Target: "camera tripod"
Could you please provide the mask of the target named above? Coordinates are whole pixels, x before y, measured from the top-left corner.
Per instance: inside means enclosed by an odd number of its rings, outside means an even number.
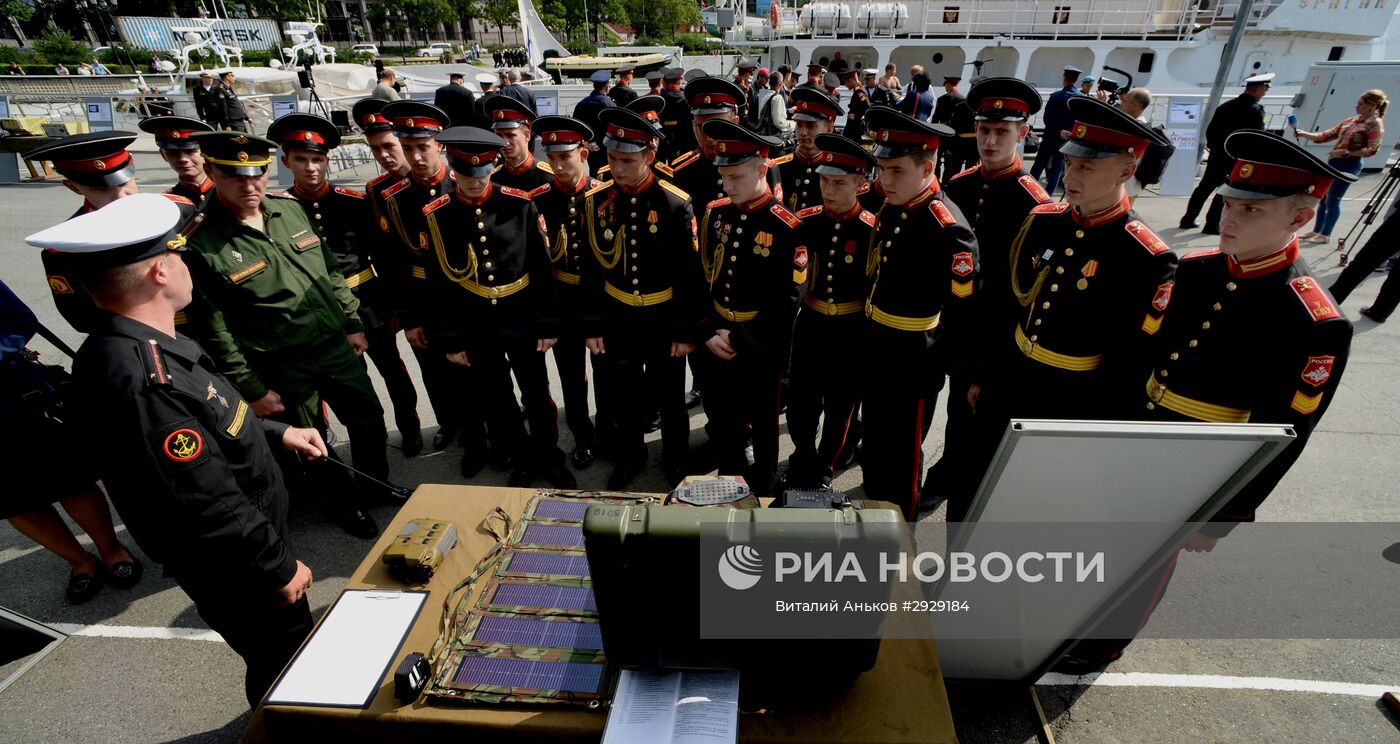
[[[1391,203],[1397,187],[1400,182],[1400,159],[1393,164],[1387,167],[1385,175],[1362,210],[1361,215],[1343,238],[1339,239],[1336,250],[1339,254],[1338,266],[1345,267],[1349,260],[1348,246],[1352,244],[1354,235],[1358,243],[1367,229],[1382,216]],[[1399,143],[1396,149],[1400,149]]]

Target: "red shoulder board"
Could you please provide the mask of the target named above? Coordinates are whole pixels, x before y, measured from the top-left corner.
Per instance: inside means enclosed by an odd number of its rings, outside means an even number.
[[[194,206],[192,200],[180,195],[166,192],[168,193],[163,194],[165,198],[172,202],[177,204]]]
[[[1202,250],[1194,251],[1185,255],[1182,260],[1200,259],[1220,255],[1219,249],[1204,249]]]
[[[794,215],[780,204],[775,203],[770,206],[770,211],[791,228],[795,228],[799,226],[800,220]]]
[[[505,186],[501,186],[500,191],[505,194],[522,199],[529,200],[530,198],[530,194],[526,192],[516,188]]]
[[[862,195],[868,192],[871,188],[871,182],[867,181],[863,181],[856,191],[857,195]]]
[[[874,227],[876,223],[876,215],[867,210],[862,210],[859,215],[859,219],[868,226]]]
[[[551,190],[551,184],[544,184],[526,193],[527,198],[532,199]]]
[[[672,171],[678,171],[684,167],[696,161],[699,156],[698,152],[692,151],[676,158],[671,164]]]
[[[1126,224],[1126,231],[1131,235],[1154,256],[1159,255],[1170,250],[1169,246],[1157,236],[1141,221],[1135,220]]]
[[[971,174],[977,171],[980,166],[973,166],[957,173],[950,178],[949,181],[955,180]]]
[[[723,197],[712,201],[707,204],[707,209],[712,209],[730,204],[731,202],[730,197]]]
[[[809,217],[822,214],[825,208],[821,205],[817,205],[800,210],[796,214],[797,218],[801,219],[805,219]]]
[[[1315,278],[1308,276],[1304,276],[1293,279],[1288,283],[1312,318],[1316,322],[1340,318],[1341,314],[1329,293],[1322,289]]]
[[[451,199],[452,194],[445,194],[424,206],[422,214],[427,215],[448,203]]]
[[[930,210],[938,221],[942,227],[947,227],[953,225],[956,221],[953,215],[942,202],[941,200],[935,199],[930,202]]]
[[[396,174],[385,172],[367,181],[366,188],[368,188],[377,185],[386,180],[394,176]]]
[[[670,166],[664,163],[656,163],[654,166],[654,170],[659,173],[668,178],[674,177],[674,169]]]
[[[388,187],[381,193],[384,198],[389,198],[408,187],[410,183],[409,178],[405,178],[400,181]]]
[[[1066,202],[1050,202],[1048,203],[1040,204],[1032,208],[1031,214],[1059,214],[1070,210],[1070,204]]]
[[[335,186],[334,188],[335,192],[342,195],[360,199],[366,199],[366,194],[360,191],[340,186]]]
[[[1050,201],[1050,197],[1041,185],[1034,177],[1027,174],[1019,177],[1018,181],[1029,194],[1040,204],[1044,204]]]

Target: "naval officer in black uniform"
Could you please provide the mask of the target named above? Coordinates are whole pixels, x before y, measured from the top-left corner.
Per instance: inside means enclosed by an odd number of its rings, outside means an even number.
[[[385,283],[378,282],[371,253],[379,248],[379,232],[373,221],[373,211],[364,192],[330,183],[328,152],[340,144],[340,135],[334,124],[325,118],[309,114],[293,113],[279,118],[268,128],[267,137],[280,145],[282,163],[294,176],[294,186],[284,194],[298,201],[318,234],[333,254],[347,285],[360,302],[358,314],[363,324],[369,345],[365,352],[384,379],[402,441],[401,447],[405,456],[414,456],[424,448],[417,411],[417,392],[399,354]]]
[[[1237,131],[1264,129],[1266,114],[1260,102],[1270,87],[1275,73],[1265,73],[1246,78],[1244,91],[1235,98],[1220,104],[1204,130],[1204,139],[1210,153],[1204,174],[1189,199],[1187,209],[1180,220],[1179,227],[1184,230],[1197,227],[1196,219],[1207,198],[1211,198],[1211,204],[1206,216],[1202,234],[1219,235],[1219,219],[1223,205],[1222,197],[1214,192],[1226,182],[1234,164],[1224,144],[1227,137]]]
[[[246,662],[245,691],[250,706],[255,706],[308,633],[313,623],[305,595],[312,582],[312,570],[295,558],[287,539],[288,494],[269,441],[307,458],[324,459],[328,450],[315,430],[261,420],[198,345],[175,330],[174,314],[190,301],[194,284],[182,260],[181,209],[165,196],[136,195],[27,238],[32,245],[69,255],[102,310],[74,363],[80,425],[104,446],[90,449],[108,493],[136,542],[191,597],[199,614]]]

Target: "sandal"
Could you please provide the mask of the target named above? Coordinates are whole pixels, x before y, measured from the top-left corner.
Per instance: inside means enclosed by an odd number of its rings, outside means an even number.
[[[1311,238],[1307,238],[1307,242],[1324,245],[1330,243],[1330,236],[1318,234],[1314,234]]]
[[[1297,236],[1299,240],[1310,240],[1318,236],[1319,233],[1315,231],[1311,231]]]
[[[76,573],[71,575],[64,593],[71,604],[83,604],[94,598],[100,591],[103,585],[100,577],[87,573]]]
[[[105,575],[106,583],[116,589],[128,589],[136,585],[144,575],[144,565],[134,558],[128,561],[119,561],[108,568]]]

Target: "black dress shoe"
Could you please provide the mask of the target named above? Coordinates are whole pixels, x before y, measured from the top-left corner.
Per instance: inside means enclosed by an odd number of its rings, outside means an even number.
[[[644,433],[649,434],[660,430],[661,426],[661,415],[658,411],[651,414],[648,419],[645,420],[643,426]]]
[[[458,435],[458,427],[451,425],[441,425],[438,430],[433,439],[433,445],[435,449],[439,450],[446,449]]]
[[[114,588],[125,590],[135,586],[141,579],[144,574],[144,565],[133,558],[131,561],[119,561],[108,568],[105,575],[106,583]]]
[[[645,460],[630,459],[619,462],[609,477],[607,487],[611,491],[625,491],[632,482],[645,468]]]
[[[592,449],[588,447],[581,446],[574,449],[571,455],[571,461],[574,467],[579,470],[587,470],[595,461],[595,455]]]
[[[527,488],[534,482],[535,478],[534,474],[527,468],[522,467],[515,470],[512,474],[507,485],[512,488]]]
[[[701,392],[697,390],[689,390],[685,396],[685,405],[688,410],[693,409],[700,405],[703,401]]]
[[[404,435],[401,447],[402,452],[405,457],[413,457],[421,453],[424,447],[424,441],[420,432],[412,435]]]
[[[371,539],[379,535],[379,527],[373,517],[364,508],[350,508],[342,511],[337,517],[337,522],[340,527],[353,536],[365,539]]]
[[[1360,309],[1360,314],[1365,317],[1377,323],[1383,323],[1387,320],[1388,316],[1381,316],[1373,312],[1372,307],[1367,306]]]
[[[460,463],[460,472],[463,477],[469,479],[476,477],[482,470],[486,463],[486,458],[484,453],[481,449],[473,447],[465,450]]]
[[[103,585],[100,568],[97,575],[86,573],[76,573],[71,575],[65,590],[65,595],[71,604],[80,604],[88,602],[99,593]]]
[[[553,465],[542,468],[537,474],[555,488],[562,490],[577,490],[577,482],[575,477],[561,461]]]
[[[1180,221],[1178,225],[1179,229],[1186,230],[1198,228],[1200,223],[1192,222]]]

